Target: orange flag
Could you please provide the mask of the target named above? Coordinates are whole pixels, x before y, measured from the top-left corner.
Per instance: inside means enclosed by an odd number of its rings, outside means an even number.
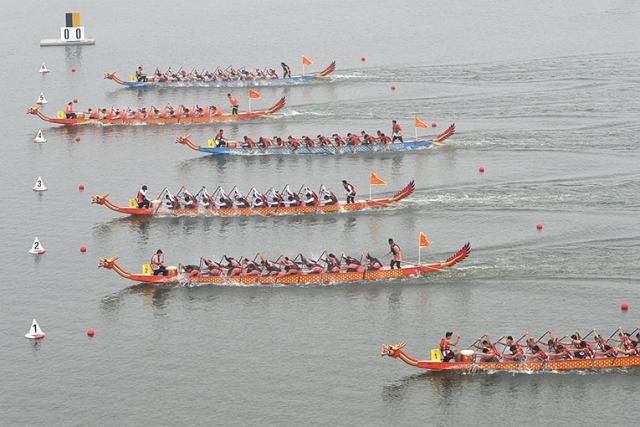
[[[302,55],[302,64],[305,65],[312,65],[312,61],[306,57],[307,56]]]
[[[416,117],[415,118],[415,127],[418,128],[427,128],[429,127],[427,123],[424,122],[420,119]]]
[[[429,240],[428,240],[426,235],[422,232],[420,232],[419,237],[419,246],[420,248],[424,247],[428,247],[430,244]]]
[[[371,172],[370,175],[370,184],[373,185],[386,185],[386,182],[378,177],[374,172]]]
[[[249,88],[248,93],[249,98],[254,99],[260,99],[261,96],[259,92],[255,90]]]

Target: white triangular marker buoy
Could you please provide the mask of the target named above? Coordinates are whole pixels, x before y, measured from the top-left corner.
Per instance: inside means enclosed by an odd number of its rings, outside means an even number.
[[[43,143],[47,141],[47,140],[44,136],[42,130],[39,129],[33,141],[36,143]]]
[[[49,73],[50,70],[46,67],[45,63],[43,62],[40,68],[39,72],[43,74]]]
[[[44,338],[46,334],[44,333],[38,324],[35,318],[34,318],[31,326],[27,334],[25,334],[25,338],[32,339],[40,339]]]
[[[33,188],[31,189],[36,192],[46,191],[47,189],[48,188],[44,185],[42,177],[39,176],[36,180]]]
[[[43,254],[47,251],[46,250],[42,245],[39,240],[38,237],[35,237],[32,247],[29,251],[29,253],[39,255]]]
[[[45,95],[41,92],[40,96],[39,94],[37,101],[35,102],[40,105],[48,103],[48,102],[44,96]]]

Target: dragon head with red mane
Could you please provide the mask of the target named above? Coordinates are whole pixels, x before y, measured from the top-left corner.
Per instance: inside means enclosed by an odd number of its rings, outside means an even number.
[[[114,257],[108,258],[99,258],[98,261],[98,268],[113,269],[114,267],[115,262],[119,257],[115,256]]]
[[[381,356],[385,356],[393,358],[398,358],[401,350],[406,345],[406,341],[401,341],[401,342],[395,345],[384,344],[382,345]]]

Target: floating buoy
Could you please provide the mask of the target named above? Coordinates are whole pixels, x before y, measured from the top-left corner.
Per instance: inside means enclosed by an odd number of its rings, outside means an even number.
[[[82,245],[80,248],[80,252],[85,253],[87,250],[86,246]]]
[[[78,102],[77,98],[73,98],[72,102],[73,100],[73,103],[78,103]]]
[[[395,91],[396,90],[396,86],[395,85],[391,85],[390,89],[392,90],[390,91]]]
[[[49,72],[50,70],[46,67],[45,63],[43,62],[40,68],[39,72],[42,74],[50,73]]]
[[[627,311],[629,307],[630,306],[626,303],[622,303],[620,308],[621,308],[622,311]]]
[[[46,191],[47,189],[43,182],[43,179],[39,176],[36,180],[34,185],[32,189],[33,191],[38,192]]]
[[[540,231],[541,230],[543,229],[543,224],[539,223],[536,225],[536,229]]]
[[[431,124],[431,125],[433,128],[437,127],[437,122],[433,121]]]
[[[36,102],[37,104],[42,105],[48,103],[48,102],[45,97],[43,93],[41,92]]]
[[[32,324],[27,334],[25,334],[25,338],[39,340],[37,339],[42,339],[44,338],[46,334],[42,330],[38,324],[35,318],[34,318],[32,322]]]
[[[77,136],[74,138],[75,142],[80,142],[81,138],[78,136]]]
[[[84,184],[79,184],[78,189],[81,191],[83,191],[85,188]]]
[[[366,60],[367,59],[363,56],[360,58],[361,62],[365,62]]]
[[[90,329],[87,330],[87,336],[92,337],[95,335],[95,330],[90,328]]]
[[[485,171],[485,170],[484,166],[480,166],[479,168],[479,172],[482,173],[486,172]]]
[[[39,129],[33,141],[36,143],[43,143],[47,141],[43,134],[42,130]]]
[[[39,255],[43,254],[47,251],[46,250],[42,245],[39,240],[38,237],[35,237],[34,241],[31,248],[28,252],[32,254]]]
[[[74,73],[76,72],[76,68],[71,68],[71,72]]]

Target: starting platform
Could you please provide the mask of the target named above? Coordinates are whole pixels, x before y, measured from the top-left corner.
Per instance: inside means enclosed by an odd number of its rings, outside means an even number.
[[[60,28],[60,39],[42,39],[40,42],[40,46],[70,46],[93,45],[95,44],[95,39],[85,37],[85,28],[80,25],[80,14],[76,12],[65,14],[65,27]]]

